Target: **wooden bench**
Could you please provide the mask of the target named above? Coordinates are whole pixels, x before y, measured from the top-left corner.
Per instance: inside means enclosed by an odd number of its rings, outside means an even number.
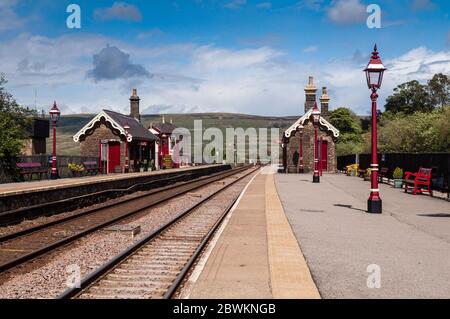
[[[433,196],[431,188],[431,180],[432,168],[420,168],[417,173],[407,172],[405,174],[405,194],[408,190],[408,185],[413,185],[413,194],[422,193],[425,187],[426,191],[432,196]]]
[[[389,178],[388,174],[389,170],[387,167],[383,167],[379,170],[378,174],[378,178],[380,183],[383,183],[383,178],[387,178],[388,180],[388,184],[389,182]]]
[[[85,168],[87,174],[97,174],[100,170],[99,166],[97,162],[98,161],[87,161],[82,163]]]
[[[29,180],[32,180],[33,176],[33,174],[39,175],[39,179],[42,179],[42,175],[44,174],[48,174],[48,170],[43,168],[41,163],[31,162],[33,163],[17,163],[16,165],[20,170],[20,174],[23,176],[28,176]]]

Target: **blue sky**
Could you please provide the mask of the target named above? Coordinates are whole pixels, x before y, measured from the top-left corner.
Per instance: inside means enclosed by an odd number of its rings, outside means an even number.
[[[55,98],[65,113],[96,112],[102,107],[127,112],[129,94],[135,86],[142,100],[141,109],[148,113],[223,111],[269,115],[293,115],[302,113],[304,100],[303,88],[309,75],[314,75],[318,87],[327,86],[332,99],[330,107],[349,106],[361,115],[369,112],[368,92],[364,85],[364,76],[361,70],[367,61],[374,43],[378,43],[382,58],[389,69],[381,95],[381,103],[397,84],[412,79],[425,81],[437,72],[450,73],[450,2],[445,0],[401,0],[395,1],[331,0],[276,1],[262,0],[198,0],[106,1],[1,0],[0,7],[0,71],[5,73],[9,81],[8,86],[19,102],[25,105],[34,105],[36,91],[38,108],[48,108]],[[369,29],[366,24],[367,17],[366,6],[372,3],[379,4],[382,14],[381,29]],[[68,29],[66,7],[73,2],[81,7],[81,29]]]

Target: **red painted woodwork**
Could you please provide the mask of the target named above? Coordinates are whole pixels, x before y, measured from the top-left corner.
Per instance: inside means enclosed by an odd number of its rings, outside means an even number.
[[[168,137],[162,139],[163,143],[163,156],[169,154],[169,145],[170,141]]]
[[[418,173],[406,172],[405,175],[405,192],[409,191],[408,190],[408,184],[412,184],[414,186],[413,191],[414,196],[418,193],[422,193],[422,191],[426,189],[427,192],[432,196],[433,196],[431,188],[431,183],[432,169],[430,168],[420,168]],[[425,186],[425,189],[423,189],[423,186]]]
[[[328,145],[327,141],[322,141],[321,148],[321,159],[320,163],[321,167],[321,170],[326,172],[327,171],[327,167],[328,149]]]
[[[120,166],[120,143],[116,142],[114,143],[109,143],[108,148],[108,173],[114,173],[115,171],[116,166]]]

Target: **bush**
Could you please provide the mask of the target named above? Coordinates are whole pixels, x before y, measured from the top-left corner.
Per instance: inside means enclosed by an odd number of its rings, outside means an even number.
[[[398,167],[396,167],[393,173],[393,178],[396,179],[403,179],[403,169],[402,169]]]
[[[70,163],[69,162],[68,167],[72,172],[82,172],[86,169],[85,168],[82,164]]]

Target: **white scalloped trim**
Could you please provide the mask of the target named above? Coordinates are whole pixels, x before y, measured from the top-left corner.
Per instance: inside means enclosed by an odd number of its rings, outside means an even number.
[[[92,120],[83,127],[80,131],[76,133],[73,137],[74,142],[79,142],[81,136],[86,134],[88,130],[92,129],[97,122],[99,122],[102,117],[104,117],[106,121],[110,123],[113,128],[118,130],[121,134],[122,135],[126,136],[126,133],[122,126],[112,119],[106,112],[102,111],[100,113],[95,116]],[[127,137],[128,142],[132,142],[133,138],[132,134],[128,134],[128,139]]]
[[[291,138],[292,133],[296,131],[300,125],[304,125],[305,121],[309,119],[312,115],[312,109],[311,109],[301,117],[283,133],[286,138]],[[338,138],[340,134],[338,129],[337,129],[330,123],[322,117],[320,119],[320,125],[323,127],[327,128],[327,130],[332,132],[334,137]]]

